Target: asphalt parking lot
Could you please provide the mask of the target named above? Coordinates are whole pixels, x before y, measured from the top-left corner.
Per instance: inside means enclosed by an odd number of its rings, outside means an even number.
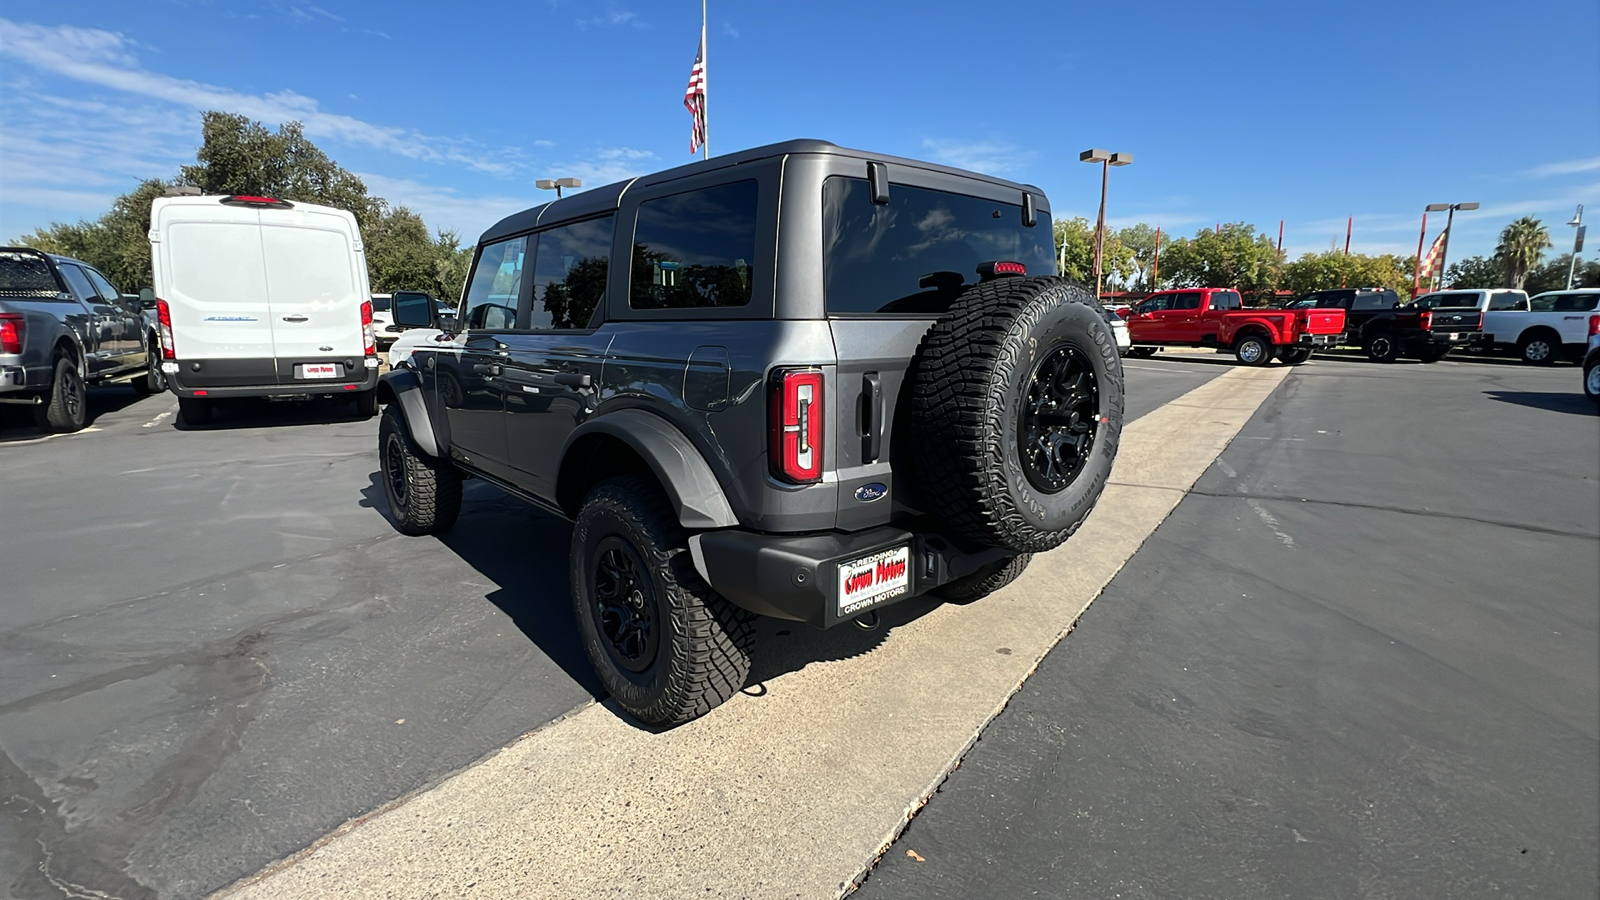
[[[1595,882],[1599,696],[1595,588],[1600,556],[1600,425],[1571,367],[1537,370],[1490,361],[1384,366],[1336,356],[1292,372],[1015,698],[865,883],[866,896],[1182,895],[1407,895],[1426,885],[1459,885],[1450,896],[1477,896],[1500,884],[1527,895],[1558,896]],[[444,540],[402,538],[388,527],[375,477],[375,421],[353,422],[343,407],[247,408],[200,432],[175,426],[170,396],[138,400],[125,388],[92,394],[93,430],[44,439],[10,409],[0,421],[9,534],[0,544],[0,780],[0,871],[21,898],[85,889],[120,897],[198,897],[227,885],[583,706],[598,692],[567,612],[565,525],[475,484],[458,527]],[[1143,416],[1234,369],[1226,357],[1178,354],[1127,362],[1130,416]],[[856,656],[857,635],[844,630],[812,641]],[[759,673],[775,690],[802,673],[769,667]],[[1500,862],[1504,843],[1530,851]]]

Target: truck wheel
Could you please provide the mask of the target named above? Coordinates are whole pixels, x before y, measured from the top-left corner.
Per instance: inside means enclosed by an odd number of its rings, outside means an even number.
[[[1152,357],[1158,352],[1159,348],[1146,346],[1134,346],[1128,350],[1127,355],[1137,358],[1148,358]]]
[[[1600,357],[1588,362],[1584,368],[1584,387],[1586,395],[1596,404],[1600,404]]]
[[[70,357],[62,357],[57,359],[50,388],[44,403],[33,407],[35,423],[41,430],[57,433],[77,432],[87,425],[87,401],[86,386],[75,362]]]
[[[1242,364],[1252,366],[1265,366],[1273,357],[1273,347],[1264,336],[1257,334],[1248,334],[1241,338],[1235,343],[1234,348],[1236,359]]]
[[[444,533],[452,527],[458,518],[461,502],[461,477],[458,470],[448,461],[426,456],[415,443],[397,405],[389,405],[380,423],[379,446],[383,482],[392,518],[401,533],[414,536]]]
[[[1379,363],[1392,363],[1399,357],[1399,348],[1398,344],[1391,335],[1385,332],[1379,332],[1367,338],[1363,346],[1364,350],[1371,361]]]
[[[135,378],[129,383],[135,392],[142,396],[149,396],[165,390],[165,383],[164,376],[160,369],[161,359],[159,344],[153,343],[147,348],[147,360],[144,375]]]
[[[1304,363],[1310,359],[1313,354],[1313,348],[1305,347],[1292,347],[1284,349],[1279,355],[1279,358],[1287,365],[1299,365]]]
[[[951,602],[968,603],[978,600],[1006,586],[1019,577],[1029,564],[1032,554],[1020,554],[1013,557],[1001,559],[982,567],[970,574],[950,581],[932,591],[934,595]]]
[[[1547,334],[1537,333],[1522,338],[1518,345],[1518,350],[1521,361],[1525,364],[1544,366],[1552,365],[1556,361],[1559,351],[1559,344],[1551,340]]]
[[[1057,276],[999,278],[970,288],[928,332],[914,362],[910,425],[911,453],[922,501],[954,534],[975,542],[1023,553],[1047,551],[1068,540],[1093,508],[1108,478],[1124,420],[1123,374],[1114,338],[1092,293]]]
[[[353,408],[355,416],[363,421],[369,419],[377,413],[378,405],[377,390],[358,391],[353,399]]]
[[[708,586],[693,567],[685,533],[660,487],[646,475],[625,475],[603,481],[588,495],[574,523],[571,550],[571,581],[574,612],[586,651],[606,690],[629,715],[649,725],[668,727],[686,723],[714,709],[743,687],[751,666],[752,616],[725,600]]]
[[[179,415],[187,425],[196,426],[209,424],[213,420],[214,406],[210,400],[203,398],[187,398],[179,397]]]
[[[1449,347],[1438,347],[1428,346],[1420,350],[1417,357],[1420,362],[1427,364],[1435,363],[1445,358],[1450,351]]]

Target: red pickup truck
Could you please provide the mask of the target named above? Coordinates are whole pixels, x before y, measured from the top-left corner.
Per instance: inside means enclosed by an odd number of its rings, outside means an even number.
[[[1132,356],[1149,356],[1162,346],[1192,346],[1231,350],[1243,365],[1266,365],[1274,356],[1293,366],[1307,361],[1317,347],[1336,347],[1343,339],[1344,313],[1343,309],[1244,309],[1238,291],[1218,288],[1190,288],[1156,292],[1124,312],[1130,335]]]

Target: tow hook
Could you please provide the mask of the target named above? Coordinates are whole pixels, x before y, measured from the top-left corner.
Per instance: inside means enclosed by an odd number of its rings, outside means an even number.
[[[877,629],[881,623],[878,614],[874,611],[869,611],[857,617],[853,621],[856,626],[864,631],[872,631]]]

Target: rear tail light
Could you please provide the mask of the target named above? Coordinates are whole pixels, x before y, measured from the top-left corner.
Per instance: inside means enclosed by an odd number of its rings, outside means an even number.
[[[1483,330],[1484,313],[1480,311],[1476,320],[1474,327],[1475,330]],[[1593,327],[1592,323],[1590,327]]]
[[[770,381],[770,455],[772,474],[789,483],[802,484],[819,482],[822,476],[824,427],[823,374],[817,368],[775,370]]]
[[[164,360],[175,360],[175,346],[169,305],[166,300],[157,299],[157,308],[162,354]]]
[[[25,327],[25,322],[22,314],[12,313],[0,313],[0,352],[11,354],[20,354],[22,350]]]
[[[376,351],[375,338],[375,332],[372,302],[368,300],[361,303],[361,320],[364,339],[364,353],[369,356],[375,355]]]
[[[1588,328],[1587,333],[1590,337],[1600,333],[1600,315],[1590,315],[1588,322]]]
[[[1424,330],[1431,330],[1432,326],[1432,310],[1423,310],[1420,315],[1420,327]]]
[[[1016,276],[1026,276],[1026,267],[1022,262],[1002,260],[982,263],[977,268],[977,272],[980,276],[980,280],[986,281],[997,277]]]

